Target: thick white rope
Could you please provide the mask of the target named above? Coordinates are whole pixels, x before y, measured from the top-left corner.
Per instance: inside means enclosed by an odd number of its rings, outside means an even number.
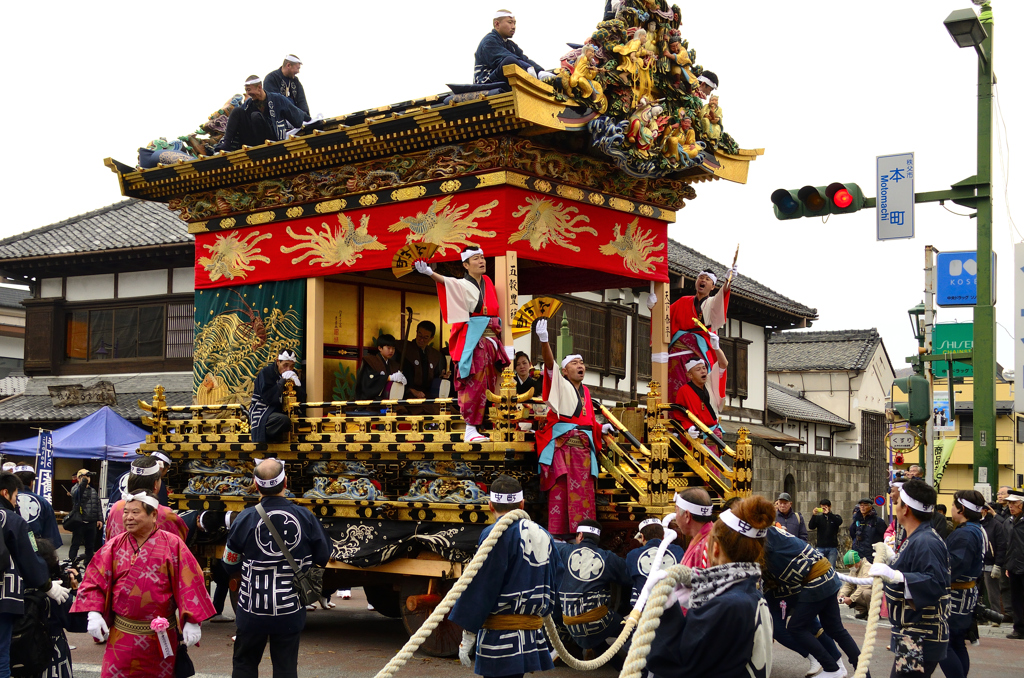
[[[666,602],[677,585],[690,586],[692,571],[688,566],[678,564],[664,571],[664,576],[654,584],[640,620],[639,624],[619,678],[640,678],[645,667],[651,644],[660,625],[660,618],[663,613]]]
[[[494,526],[461,576],[423,624],[389,663],[377,674],[375,678],[390,678],[412,657],[414,653],[430,635],[450,610],[460,595],[464,592],[480,569],[497,541],[512,523],[529,518],[528,513],[520,508],[503,515]]]
[[[873,577],[860,578],[854,577],[837,572],[836,575],[841,581],[858,585],[872,586],[874,581]]]
[[[866,578],[871,581],[872,590],[868,613],[868,620],[856,671],[853,678],[865,678],[869,670],[874,649],[877,630],[880,621],[881,605],[884,594],[884,583],[882,577],[877,576]],[[883,541],[874,545],[875,556],[874,563],[886,563],[888,558],[886,546]]]

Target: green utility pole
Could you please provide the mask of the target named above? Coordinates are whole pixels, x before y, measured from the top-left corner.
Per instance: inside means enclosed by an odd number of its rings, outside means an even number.
[[[957,203],[975,207],[977,214],[977,304],[974,310],[974,438],[973,445],[975,482],[988,482],[992,487],[993,498],[999,485],[996,428],[995,352],[996,346],[995,318],[992,283],[992,244],[991,149],[993,63],[993,22],[990,6],[984,5],[980,17],[989,37],[978,47],[977,156],[977,176],[960,184],[973,183],[978,190],[976,198]]]

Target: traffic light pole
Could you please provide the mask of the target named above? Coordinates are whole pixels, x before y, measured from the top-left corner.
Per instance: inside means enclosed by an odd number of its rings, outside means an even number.
[[[992,247],[991,142],[994,26],[990,14],[981,16],[989,37],[978,47],[977,158],[977,176],[960,184],[973,183],[978,190],[975,199],[957,203],[975,207],[977,214],[977,304],[974,310],[974,397],[974,439],[973,443],[975,482],[991,484],[993,498],[999,485],[996,434],[995,352],[996,344],[992,278]]]
[[[935,320],[934,298],[935,294],[934,257],[934,248],[929,244],[925,249],[925,266],[924,331],[922,348],[924,354],[931,354],[933,343],[932,339]],[[924,444],[919,447],[924,449],[925,478],[929,485],[934,486],[935,465],[934,442],[934,416],[930,416],[925,425],[925,437]],[[925,376],[929,384],[929,393],[934,393],[933,367],[930,361],[924,361],[923,367]],[[955,413],[949,412],[951,419]],[[953,375],[948,375],[951,380]]]

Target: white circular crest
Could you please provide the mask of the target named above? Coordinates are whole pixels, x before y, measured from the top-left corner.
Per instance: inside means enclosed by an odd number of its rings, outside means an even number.
[[[127,494],[127,484],[129,477],[130,473],[126,473],[119,477],[118,482],[118,487],[122,495]]]
[[[545,530],[535,523],[529,520],[522,520],[520,524],[520,538],[524,559],[532,566],[545,566],[549,562],[552,550],[552,545],[549,537]]]
[[[569,558],[568,564],[568,568],[573,577],[581,581],[592,581],[599,578],[603,573],[605,566],[605,562],[599,553],[587,547],[583,547],[572,552]]]
[[[284,521],[284,526],[276,526],[288,550],[293,551],[302,539],[302,530],[298,519],[287,510],[268,511],[268,517],[281,516]],[[272,557],[279,557],[283,555],[266,525],[260,520],[255,530],[255,534],[259,548],[266,555]]]
[[[766,602],[760,598],[757,608],[755,622],[754,643],[749,666],[753,670],[752,675],[758,678],[771,675],[772,665],[773,621]]]
[[[658,547],[650,547],[641,554],[638,560],[638,568],[641,573],[645,575],[649,575],[651,571],[653,562],[657,553]],[[670,550],[666,550],[663,556],[661,570],[665,570],[679,563],[674,554]]]
[[[34,521],[41,514],[41,506],[39,501],[35,496],[22,492],[18,494],[18,505],[20,516],[28,522]]]

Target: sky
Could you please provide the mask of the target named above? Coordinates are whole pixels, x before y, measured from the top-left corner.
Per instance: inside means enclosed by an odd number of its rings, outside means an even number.
[[[970,6],[970,0],[860,0],[856,2],[718,0],[683,4],[682,34],[697,51],[696,63],[718,74],[725,129],[746,149],[764,148],[743,185],[721,181],[696,185],[697,197],[678,213],[669,235],[720,262],[729,262],[738,243],[740,272],[819,312],[814,330],[879,329],[896,370],[917,350],[906,311],[923,299],[925,245],[944,251],[975,249],[975,224],[966,207],[918,204],[915,239],[876,242],[874,209],[822,219],[775,220],[770,192],[838,181],[859,183],[866,196],[874,196],[875,156],[914,151],[917,192],[942,190],[976,172],[976,58],[972,49],[957,49],[942,23],[950,11]],[[474,51],[495,10],[507,7],[517,14],[516,41],[534,61],[554,66],[569,42],[582,42],[601,19],[603,1],[500,0],[501,6],[473,0],[308,3],[287,10],[278,2],[246,1],[244,11],[210,13],[210,3],[190,1],[58,3],[15,3],[4,10],[11,30],[0,45],[3,62],[9,64],[8,129],[2,170],[7,203],[0,238],[30,230],[121,200],[116,178],[102,163],[109,156],[134,166],[138,148],[154,138],[188,134],[241,88],[246,76],[274,71],[286,53],[296,53],[305,61],[300,75],[313,113],[335,116],[446,91],[446,83],[471,83]],[[1024,41],[1008,37],[1024,35],[1024,3],[995,0],[995,64],[999,110],[993,123],[994,247],[998,257],[997,360],[1007,368],[1013,367],[1013,244],[1022,240],[1009,218],[1024,232],[1023,159],[1016,157],[1024,136],[1024,85],[1021,81]],[[971,321],[971,309],[941,309],[938,322]]]

